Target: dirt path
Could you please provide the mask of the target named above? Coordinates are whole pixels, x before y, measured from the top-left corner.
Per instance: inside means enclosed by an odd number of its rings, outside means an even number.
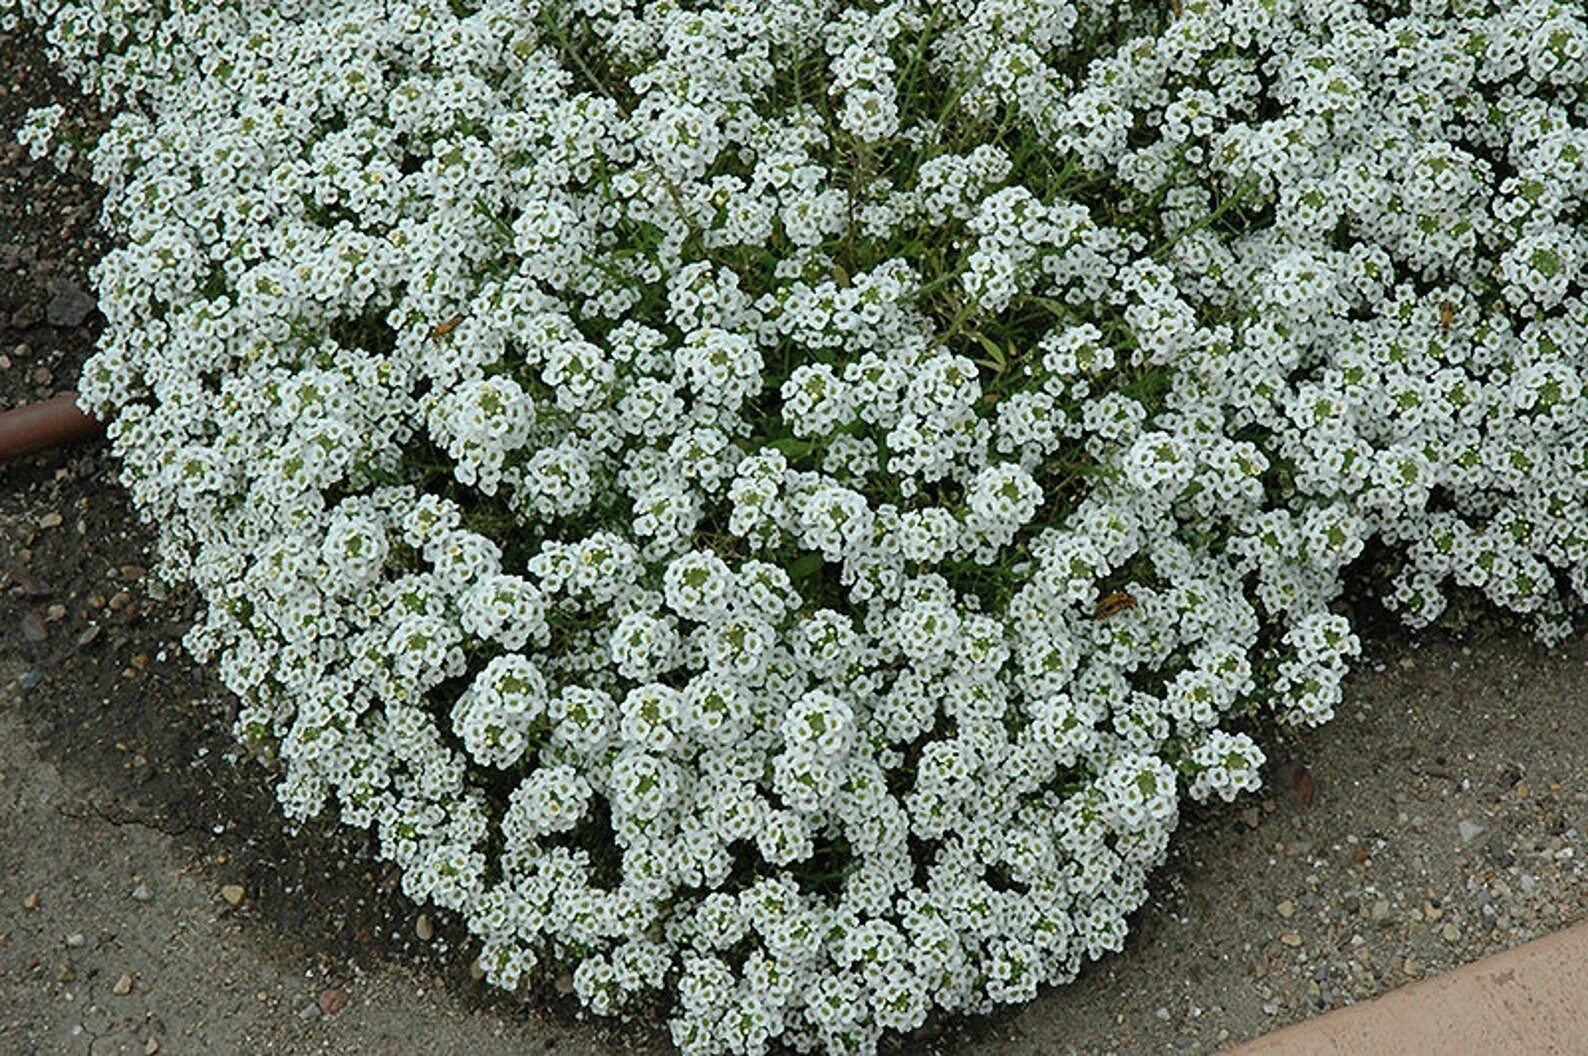
[[[222,893],[226,862],[196,863],[189,844],[104,805],[104,786],[72,779],[39,756],[10,700],[0,712],[0,997],[0,1053],[23,1054],[272,1053],[447,1054],[611,1053],[619,1050],[526,1015],[490,1014],[476,1000],[392,965],[365,970],[294,950],[291,940],[252,919],[246,891],[235,908]]]

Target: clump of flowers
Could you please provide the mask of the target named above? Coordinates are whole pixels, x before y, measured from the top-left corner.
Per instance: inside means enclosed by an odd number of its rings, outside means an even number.
[[[1381,597],[1415,626],[1435,620],[1454,592],[1477,593],[1559,639],[1588,595],[1588,163],[1588,21],[1566,0],[894,0],[403,0],[0,0],[0,24],[42,20],[62,60],[117,112],[93,156],[119,246],[97,268],[106,333],[81,382],[86,405],[107,415],[136,503],[160,528],[166,574],[196,583],[208,607],[187,641],[245,701],[237,734],[279,756],[283,809],[372,828],[411,896],[455,911],[481,943],[480,964],[504,988],[565,966],[589,1009],[613,1014],[660,990],[684,1053],[865,1052],[930,1015],[1026,1000],[1122,942],[1186,798],[1228,800],[1259,784],[1254,716],[1310,725],[1331,717],[1356,639],[1336,607],[1344,570],[1375,543]]]

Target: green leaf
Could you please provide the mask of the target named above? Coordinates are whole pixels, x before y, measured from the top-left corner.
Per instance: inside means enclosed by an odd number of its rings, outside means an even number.
[[[796,583],[805,581],[815,574],[819,572],[823,564],[822,556],[818,553],[807,553],[792,564],[789,570],[790,577]]]
[[[999,373],[1007,371],[1009,358],[1004,349],[989,337],[978,330],[971,334],[988,353],[988,360],[982,362]]]
[[[819,444],[812,440],[804,440],[792,437],[783,437],[771,441],[766,445],[777,450],[789,458],[798,458],[817,450]]]

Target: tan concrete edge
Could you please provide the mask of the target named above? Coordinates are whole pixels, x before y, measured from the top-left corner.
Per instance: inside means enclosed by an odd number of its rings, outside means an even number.
[[[1342,1008],[1225,1051],[1224,1056],[1373,1056],[1428,1053],[1440,1056],[1583,1056],[1588,1053],[1588,921],[1447,973],[1390,992],[1367,1002]]]

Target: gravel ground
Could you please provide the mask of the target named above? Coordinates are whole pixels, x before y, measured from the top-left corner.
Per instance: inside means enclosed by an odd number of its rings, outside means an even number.
[[[573,1055],[625,1051],[623,1046],[519,1010],[495,1009],[479,995],[396,959],[371,965],[339,945],[267,922],[280,908],[259,902],[293,897],[291,892],[250,890],[237,866],[250,856],[249,836],[238,829],[216,834],[212,846],[236,848],[199,854],[194,840],[124,808],[126,797],[102,778],[68,762],[58,767],[42,758],[16,708],[9,701],[0,715],[0,919],[0,1051],[8,1055],[189,1053],[216,1056],[247,1053],[471,1054],[501,1056],[555,1052]]]
[[[180,651],[193,600],[151,580],[148,543],[102,450],[85,446],[0,467],[0,1053],[626,1053],[667,1051],[654,1019],[624,1027],[580,1023],[552,978],[529,1001],[507,998],[472,979],[466,943],[453,922],[408,904],[362,834],[318,826],[289,837],[270,802],[268,770],[235,754],[227,731],[236,703]],[[1588,818],[1588,745],[1577,732],[1588,684],[1588,641],[1545,654],[1502,621],[1480,623],[1465,635],[1376,632],[1334,724],[1268,746],[1274,759],[1267,791],[1226,809],[1188,814],[1154,903],[1138,914],[1126,953],[1094,966],[1074,985],[988,1019],[939,1023],[889,1046],[893,1053],[1205,1053],[1539,936],[1584,916],[1588,901],[1578,856]],[[93,225],[98,201],[79,170],[60,174],[7,145],[28,106],[67,102],[69,130],[93,127],[94,112],[47,74],[33,38],[0,35],[0,407],[20,404],[68,387],[97,335],[97,317],[78,296],[105,241]]]

